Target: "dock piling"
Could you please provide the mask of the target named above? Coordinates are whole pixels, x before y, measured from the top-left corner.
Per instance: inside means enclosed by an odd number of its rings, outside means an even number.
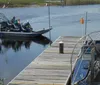
[[[64,44],[61,40],[59,43],[59,53],[62,53],[63,55],[64,51]]]

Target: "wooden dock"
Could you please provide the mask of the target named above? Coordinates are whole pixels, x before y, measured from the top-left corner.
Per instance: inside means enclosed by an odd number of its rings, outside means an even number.
[[[8,85],[66,85],[71,72],[71,69],[70,60],[73,48],[76,43],[80,38],[81,37],[65,36],[64,37],[60,37],[50,46],[42,53],[26,67],[23,71],[19,73],[19,75],[14,78]],[[62,41],[64,42],[64,54],[60,54],[59,51],[59,42]],[[75,51],[73,60],[73,64],[74,64],[76,59],[77,59],[77,55],[79,52],[79,48],[78,50],[79,46]]]

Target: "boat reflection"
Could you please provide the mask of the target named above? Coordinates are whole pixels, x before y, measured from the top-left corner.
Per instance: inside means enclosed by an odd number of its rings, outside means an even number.
[[[32,43],[32,42],[43,45],[44,46],[48,44],[51,44],[53,42],[51,40],[44,36],[37,36],[39,37],[31,38],[21,38],[23,37],[19,38],[2,38],[0,41],[0,53],[3,53],[3,51],[6,47],[6,49],[12,48],[15,52],[21,50],[22,45],[23,46],[27,49],[29,49]]]

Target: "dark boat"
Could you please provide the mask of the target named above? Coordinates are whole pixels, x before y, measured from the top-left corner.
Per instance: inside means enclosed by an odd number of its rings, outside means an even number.
[[[45,33],[49,32],[51,29],[49,29],[43,30],[45,29],[38,31],[34,32],[36,31],[32,32],[17,32],[7,31],[9,32],[5,31],[7,32],[3,31],[0,31],[0,37],[24,37],[28,38],[33,37],[40,36]]]
[[[70,70],[72,71],[71,74],[72,72],[71,77],[71,83],[69,84],[74,85],[100,85],[100,40],[99,35],[100,37],[100,31],[96,31],[98,32],[93,32],[83,37],[81,40],[84,41],[84,42],[81,47],[78,58],[75,65],[73,69]],[[78,42],[75,46],[75,48],[73,49],[75,49],[78,44]],[[73,57],[72,55],[71,60]],[[73,51],[74,54],[74,50]]]
[[[26,24],[13,23],[9,20],[8,20],[4,14],[0,13],[0,37],[27,37],[27,38],[39,36],[50,31],[52,28],[48,29],[43,29],[39,31],[32,31],[32,28],[29,22],[25,23]]]

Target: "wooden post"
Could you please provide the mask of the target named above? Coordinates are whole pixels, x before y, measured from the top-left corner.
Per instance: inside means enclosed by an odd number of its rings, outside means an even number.
[[[49,22],[48,20],[49,24],[49,30],[51,27],[51,21],[50,20],[51,18],[50,13],[51,15],[50,10],[50,0],[49,0],[48,5],[48,18]],[[49,36],[51,41],[51,31],[49,31]]]
[[[68,0],[64,0],[64,5],[66,5],[67,1]]]
[[[59,43],[59,53],[62,53],[63,55],[64,51],[64,44],[61,40]]]
[[[87,13],[86,11],[86,15],[85,24],[85,36],[87,33]]]

